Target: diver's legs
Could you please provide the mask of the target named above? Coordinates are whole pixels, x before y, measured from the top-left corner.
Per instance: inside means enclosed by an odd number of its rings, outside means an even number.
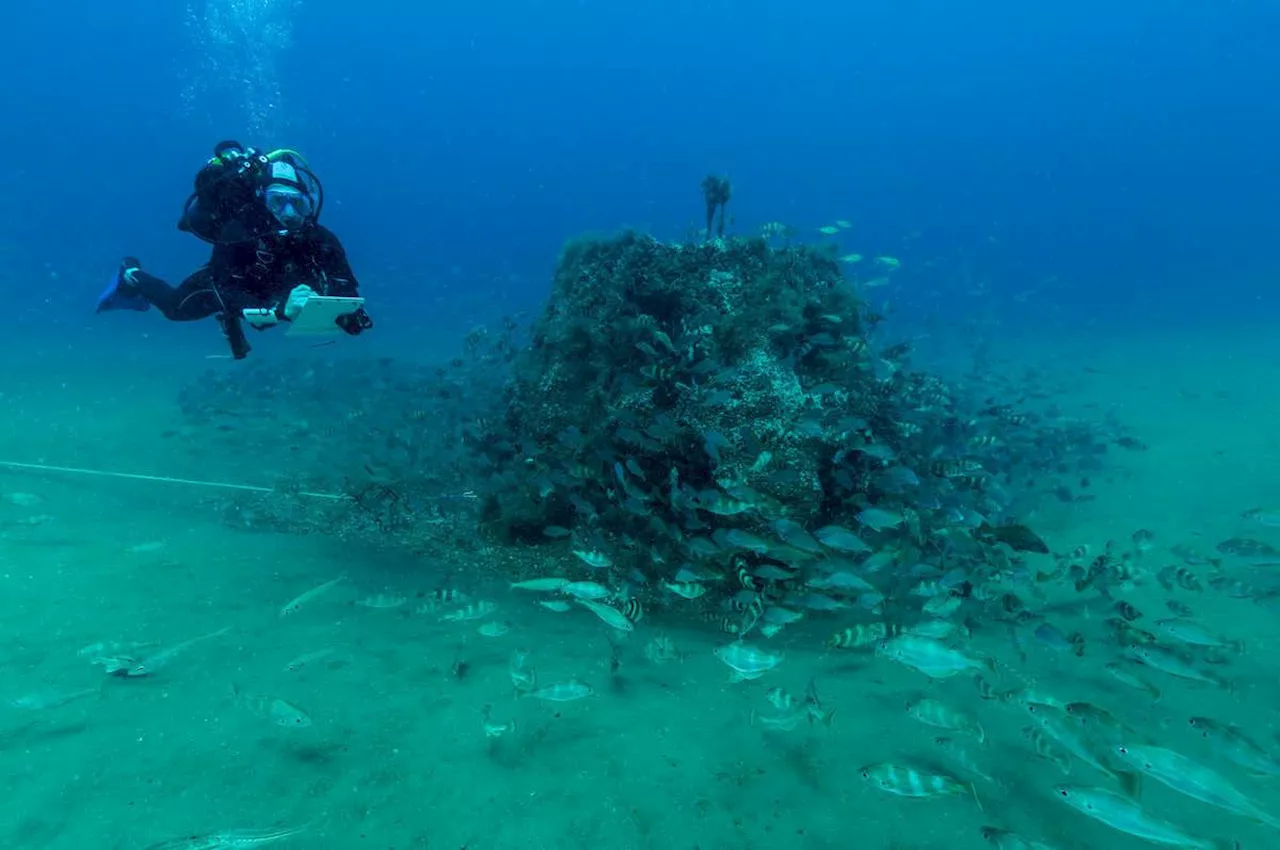
[[[172,287],[161,279],[139,268],[130,269],[124,277],[129,286],[159,310],[168,319],[175,321],[191,321],[206,318],[224,310],[222,301],[213,285],[213,276],[208,267],[203,267],[189,276],[177,287]]]

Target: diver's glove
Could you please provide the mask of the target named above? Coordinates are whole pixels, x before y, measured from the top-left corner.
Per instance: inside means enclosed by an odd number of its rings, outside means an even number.
[[[290,293],[283,309],[283,318],[288,321],[292,321],[298,316],[309,299],[318,294],[308,285],[298,285]]]
[[[373,320],[362,307],[353,312],[341,315],[335,318],[335,324],[346,333],[354,336],[373,327]]]

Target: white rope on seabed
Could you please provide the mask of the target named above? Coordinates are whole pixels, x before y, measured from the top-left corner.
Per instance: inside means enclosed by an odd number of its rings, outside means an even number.
[[[94,476],[134,480],[169,483],[263,493],[277,493],[312,498],[332,500],[342,500],[349,497],[343,495],[310,491],[281,491],[269,487],[138,474],[26,463],[0,461],[0,468]]]

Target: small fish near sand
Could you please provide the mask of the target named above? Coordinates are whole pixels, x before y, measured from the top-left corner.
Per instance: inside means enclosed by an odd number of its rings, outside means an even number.
[[[1210,744],[1214,752],[1258,776],[1280,777],[1280,756],[1268,751],[1236,726],[1219,722],[1207,717],[1197,716],[1189,718],[1188,722],[1191,728]]]
[[[537,603],[542,607],[550,611],[557,613],[565,613],[571,610],[572,606],[567,602],[563,600],[542,600]]]
[[[730,682],[734,683],[757,679],[778,666],[785,657],[780,653],[771,653],[747,643],[737,641],[713,650],[714,655],[731,669]]]
[[[1280,551],[1268,543],[1250,538],[1240,537],[1234,537],[1223,541],[1216,545],[1215,549],[1222,554],[1245,558],[1275,558],[1280,557]]]
[[[282,606],[278,616],[283,617],[295,615],[310,603],[336,586],[345,579],[345,574],[309,589]]]
[[[196,645],[221,636],[230,631],[230,627],[225,627],[215,632],[200,636],[160,650],[142,658],[125,657],[95,658],[94,662],[102,665],[108,674],[128,678],[150,677],[170,665],[174,659],[183,654]]]
[[[509,585],[511,589],[535,592],[558,592],[571,583],[568,579],[560,577],[544,577],[514,582]]]
[[[484,705],[482,712],[482,726],[486,739],[493,740],[501,738],[514,736],[519,728],[516,720],[511,720],[504,722],[500,722],[493,719],[491,705]]]
[[[859,775],[874,787],[882,791],[898,796],[916,798],[971,795],[975,802],[979,802],[976,793],[971,785],[947,774],[907,764],[884,762],[861,767],[858,771]]]
[[[629,632],[634,630],[634,622],[621,610],[612,606],[587,599],[580,598],[575,600],[579,605],[593,612],[605,624],[620,631]]]
[[[1174,824],[1150,814],[1135,800],[1123,794],[1101,788],[1078,786],[1059,786],[1054,790],[1058,798],[1081,813],[1120,832],[1155,844],[1189,850],[1228,850],[1236,845],[1232,841],[1201,838],[1193,835]]]
[[[604,569],[612,566],[612,560],[605,554],[597,550],[593,550],[573,549],[573,554],[581,560],[585,564],[593,569]]]
[[[806,721],[811,725],[816,721],[827,727],[831,727],[834,709],[824,709],[816,689],[816,683],[811,680],[807,687],[803,698],[799,698],[782,687],[774,687],[767,692],[766,699],[773,708],[773,712],[761,713],[753,708],[749,715],[749,724],[769,731],[788,732],[794,730],[802,721]]]
[[[491,601],[485,600],[478,601],[454,610],[439,617],[442,621],[455,622],[473,621],[483,619],[494,613],[498,606]]]
[[[1167,749],[1149,745],[1131,744],[1114,747],[1121,761],[1173,790],[1205,803],[1274,828],[1280,828],[1280,822],[1237,788],[1225,777],[1213,770],[1185,756]]]
[[[529,691],[526,695],[531,698],[549,702],[568,702],[577,701],[593,695],[596,691],[591,686],[576,679],[552,684]]]
[[[323,667],[331,669],[342,666],[346,663],[347,659],[341,656],[339,647],[327,647],[299,654],[285,665],[282,672],[291,673],[298,673]]]
[[[921,698],[908,703],[906,709],[908,715],[923,724],[948,731],[958,732],[972,736],[980,743],[986,742],[985,732],[977,720],[939,700],[928,698]]]
[[[579,581],[566,584],[560,587],[560,592],[568,596],[583,600],[597,600],[606,599],[613,596],[613,592],[608,588],[596,582],[588,581]]]
[[[236,829],[200,835],[189,835],[149,845],[144,850],[249,850],[270,845],[301,834],[307,827],[285,827],[281,826],[263,829]]]
[[[969,670],[980,671],[993,668],[992,662],[974,658],[937,640],[907,634],[898,636],[881,642],[877,647],[876,654],[892,659],[933,679],[944,679]]]
[[[536,690],[537,686],[536,670],[528,664],[528,651],[524,649],[518,649],[513,652],[508,665],[508,669],[514,692],[517,696],[530,693]]]
[[[233,683],[230,688],[234,702],[249,713],[276,726],[295,729],[308,728],[314,724],[308,712],[281,698],[263,695],[247,694],[243,692]]]
[[[1241,517],[1247,520],[1262,526],[1270,528],[1280,528],[1280,508],[1254,508],[1242,512]]]
[[[652,663],[659,665],[674,661],[683,661],[685,657],[684,653],[679,650],[669,636],[663,635],[658,635],[648,642],[645,647],[644,652],[645,657]]]

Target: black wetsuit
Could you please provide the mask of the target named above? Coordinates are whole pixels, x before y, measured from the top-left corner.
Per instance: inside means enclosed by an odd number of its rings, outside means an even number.
[[[242,328],[242,310],[249,308],[276,308],[279,315],[293,287],[306,284],[321,295],[357,297],[359,288],[338,237],[319,224],[309,224],[302,231],[281,236],[273,233],[251,241],[215,244],[209,263],[188,276],[180,285],[174,288],[161,279],[140,269],[131,278],[137,291],[171,321],[193,321],[217,314],[237,359],[247,355],[249,347]],[[342,330],[355,335],[371,325],[362,310],[358,316],[340,324]]]

